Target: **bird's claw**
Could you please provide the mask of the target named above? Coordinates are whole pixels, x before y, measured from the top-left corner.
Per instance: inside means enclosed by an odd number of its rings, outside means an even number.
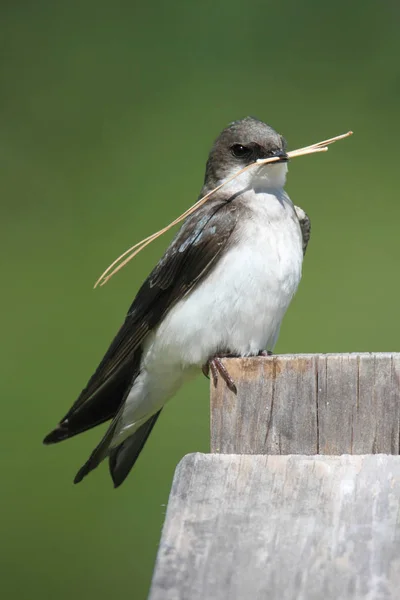
[[[209,373],[211,372],[213,383],[216,388],[218,380],[218,375],[220,375],[225,382],[228,388],[235,394],[237,394],[237,388],[235,383],[233,379],[224,365],[220,359],[224,357],[215,356],[207,361],[207,363],[202,367],[202,371],[205,376],[209,377]]]
[[[228,357],[235,357],[231,354],[216,356],[211,358],[203,365],[202,370],[203,374],[208,378],[210,378],[210,370],[214,386],[216,388],[218,380],[218,375],[221,375],[227,386],[234,394],[237,394],[237,388],[235,383],[233,379],[230,375],[224,364],[222,363],[221,358]],[[261,350],[258,352],[258,356],[266,357],[272,355],[272,352],[268,350]]]

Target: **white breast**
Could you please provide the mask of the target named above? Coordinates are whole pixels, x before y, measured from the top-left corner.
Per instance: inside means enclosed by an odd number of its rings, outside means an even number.
[[[273,194],[250,192],[246,197],[246,209],[235,233],[236,241],[228,251],[224,253],[211,272],[195,289],[173,307],[151,337],[147,346],[145,362],[149,366],[161,357],[165,367],[179,363],[183,369],[192,365],[200,366],[218,352],[229,352],[240,355],[250,355],[268,347],[272,349],[278,334],[281,321],[296,290],[301,277],[302,253],[301,231],[290,200],[283,191]]]

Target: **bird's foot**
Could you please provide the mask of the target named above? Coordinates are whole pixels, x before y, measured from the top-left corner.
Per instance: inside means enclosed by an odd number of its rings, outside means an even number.
[[[235,382],[222,362],[220,358],[234,357],[238,356],[231,354],[226,354],[215,356],[209,359],[205,365],[203,365],[202,370],[203,374],[207,377],[209,377],[210,370],[215,388],[217,386],[218,376],[219,374],[225,382],[228,388],[235,394],[237,394],[237,388]]]
[[[264,357],[271,356],[273,355],[272,351],[268,350],[260,350],[258,354],[258,356]]]

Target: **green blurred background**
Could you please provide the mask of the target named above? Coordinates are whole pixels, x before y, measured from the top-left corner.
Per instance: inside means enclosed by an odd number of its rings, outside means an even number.
[[[168,236],[156,242],[103,289],[92,291],[93,282],[107,264],[130,245],[169,222],[194,202],[200,189],[208,150],[215,137],[230,121],[250,114],[267,121],[287,138],[291,149],[353,129],[354,137],[336,145],[327,154],[301,158],[291,164],[287,189],[293,200],[310,214],[313,228],[302,284],[285,320],[277,352],[398,351],[400,330],[398,322],[399,207],[397,174],[400,85],[400,4],[396,1],[347,0],[225,1],[79,2],[21,1],[3,2],[0,11],[1,72],[0,77],[1,242],[3,256],[1,374],[2,429],[1,478],[1,575],[4,598],[71,599],[146,598],[175,465],[185,453],[208,450],[208,382],[202,377],[180,391],[163,414],[138,463],[123,487],[114,492],[105,464],[79,486],[72,486],[72,477],[102,435],[99,429],[58,446],[44,448],[40,441],[66,411],[93,371],[120,323],[139,285],[168,243]]]

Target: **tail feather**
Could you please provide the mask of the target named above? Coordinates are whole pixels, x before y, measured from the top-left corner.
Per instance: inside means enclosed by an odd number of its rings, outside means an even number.
[[[130,437],[117,447],[112,450],[109,455],[109,466],[110,472],[115,488],[121,485],[134,465],[160,414],[162,409],[153,415]]]
[[[84,477],[98,466],[109,454],[109,448],[120,414],[120,410],[111,423],[103,438],[93,451],[86,462],[79,470],[74,479],[74,484],[81,482]]]

